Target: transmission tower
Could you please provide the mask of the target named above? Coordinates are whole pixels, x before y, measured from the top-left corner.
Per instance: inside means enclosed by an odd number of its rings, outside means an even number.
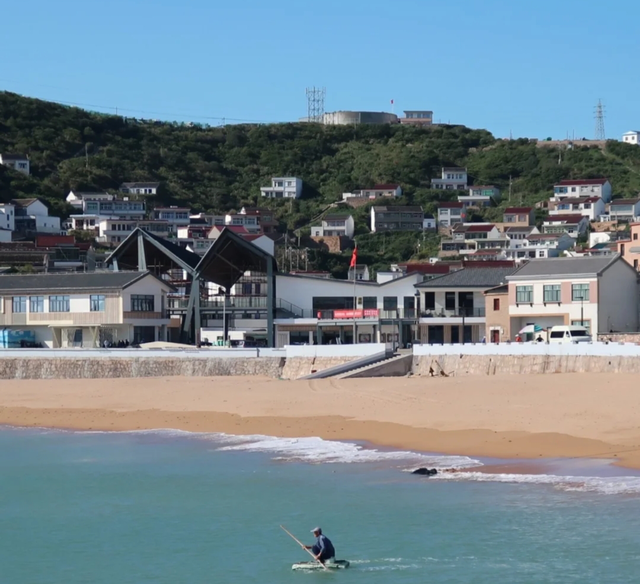
[[[326,92],[326,88],[318,88],[315,87],[311,88],[307,88],[306,93],[308,104],[308,121],[313,122],[322,123],[325,111],[324,106]]]
[[[597,105],[595,109],[595,118],[596,122],[595,127],[595,140],[605,140],[605,126],[604,122],[605,114],[605,109],[600,98]]]

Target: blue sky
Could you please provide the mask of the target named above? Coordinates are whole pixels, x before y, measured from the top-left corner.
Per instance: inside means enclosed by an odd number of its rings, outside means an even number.
[[[341,0],[181,0],[29,0],[28,10],[3,21],[0,49],[5,57],[0,72],[0,88],[31,96],[77,104],[138,117],[217,122],[221,120],[292,121],[306,115],[306,86],[326,86],[326,111],[349,109],[389,111],[394,98],[396,114],[403,109],[432,109],[436,120],[489,129],[497,136],[564,137],[568,134],[594,137],[594,108],[600,97],[606,106],[606,137],[619,138],[622,132],[640,128],[638,60],[640,41],[634,25],[640,18],[639,0],[614,0],[606,4],[586,0]]]

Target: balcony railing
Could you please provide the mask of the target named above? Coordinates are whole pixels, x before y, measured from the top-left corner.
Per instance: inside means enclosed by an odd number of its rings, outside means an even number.
[[[459,308],[455,310],[439,309],[429,309],[421,311],[421,318],[460,318],[481,317],[485,317],[486,313],[484,307],[480,307],[476,308]]]

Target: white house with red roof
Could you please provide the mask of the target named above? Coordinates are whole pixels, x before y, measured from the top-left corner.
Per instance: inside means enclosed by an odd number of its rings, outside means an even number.
[[[554,186],[554,195],[551,199],[552,202],[559,202],[567,198],[584,197],[600,197],[606,203],[610,203],[612,196],[612,189],[609,180],[604,178],[599,178],[595,179],[562,180]]]
[[[451,227],[456,224],[464,222],[466,216],[466,212],[464,204],[456,201],[457,202],[444,202],[439,204],[438,211],[438,227],[446,228],[447,227]]]
[[[572,197],[566,198],[556,204],[556,208],[549,211],[550,216],[573,214],[580,214],[586,217],[591,221],[597,221],[605,212],[606,206],[603,200],[598,196],[590,196],[586,197]]]
[[[576,238],[585,233],[589,224],[588,218],[579,214],[567,214],[563,215],[555,215],[547,217],[542,224],[542,232],[545,234],[555,234],[568,233],[571,237]]]
[[[526,261],[532,259],[542,259],[554,257],[558,257],[560,253],[573,247],[576,241],[567,233],[541,234],[537,229],[524,238],[510,238],[510,245],[505,251],[506,258],[519,262]]]
[[[529,226],[535,224],[535,210],[531,207],[507,207],[503,213],[503,221],[504,227]]]
[[[452,230],[452,238],[441,241],[441,252],[456,252],[461,255],[472,254],[479,252],[501,250],[507,248],[510,242],[509,238],[499,230],[497,226],[491,223],[466,223],[455,225]]]
[[[609,206],[608,214],[602,216],[604,221],[614,221],[628,223],[637,222],[640,218],[640,199],[638,198],[628,199],[625,198],[612,201]]]

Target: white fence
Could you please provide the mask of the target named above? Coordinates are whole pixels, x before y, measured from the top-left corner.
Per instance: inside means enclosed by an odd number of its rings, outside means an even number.
[[[380,353],[384,353],[386,349],[386,345],[382,343],[364,343],[360,344],[334,345],[285,345],[286,357],[289,358],[298,357],[309,358],[328,357],[326,358],[343,357],[364,357],[374,355]]]
[[[211,349],[205,348],[195,349],[84,349],[0,349],[0,358],[14,359],[19,358],[45,358],[49,359],[64,358],[107,358],[111,359],[138,358],[146,359],[151,358],[206,359],[219,358],[226,359],[264,357],[286,357],[286,351],[282,349],[254,348],[228,349]]]

